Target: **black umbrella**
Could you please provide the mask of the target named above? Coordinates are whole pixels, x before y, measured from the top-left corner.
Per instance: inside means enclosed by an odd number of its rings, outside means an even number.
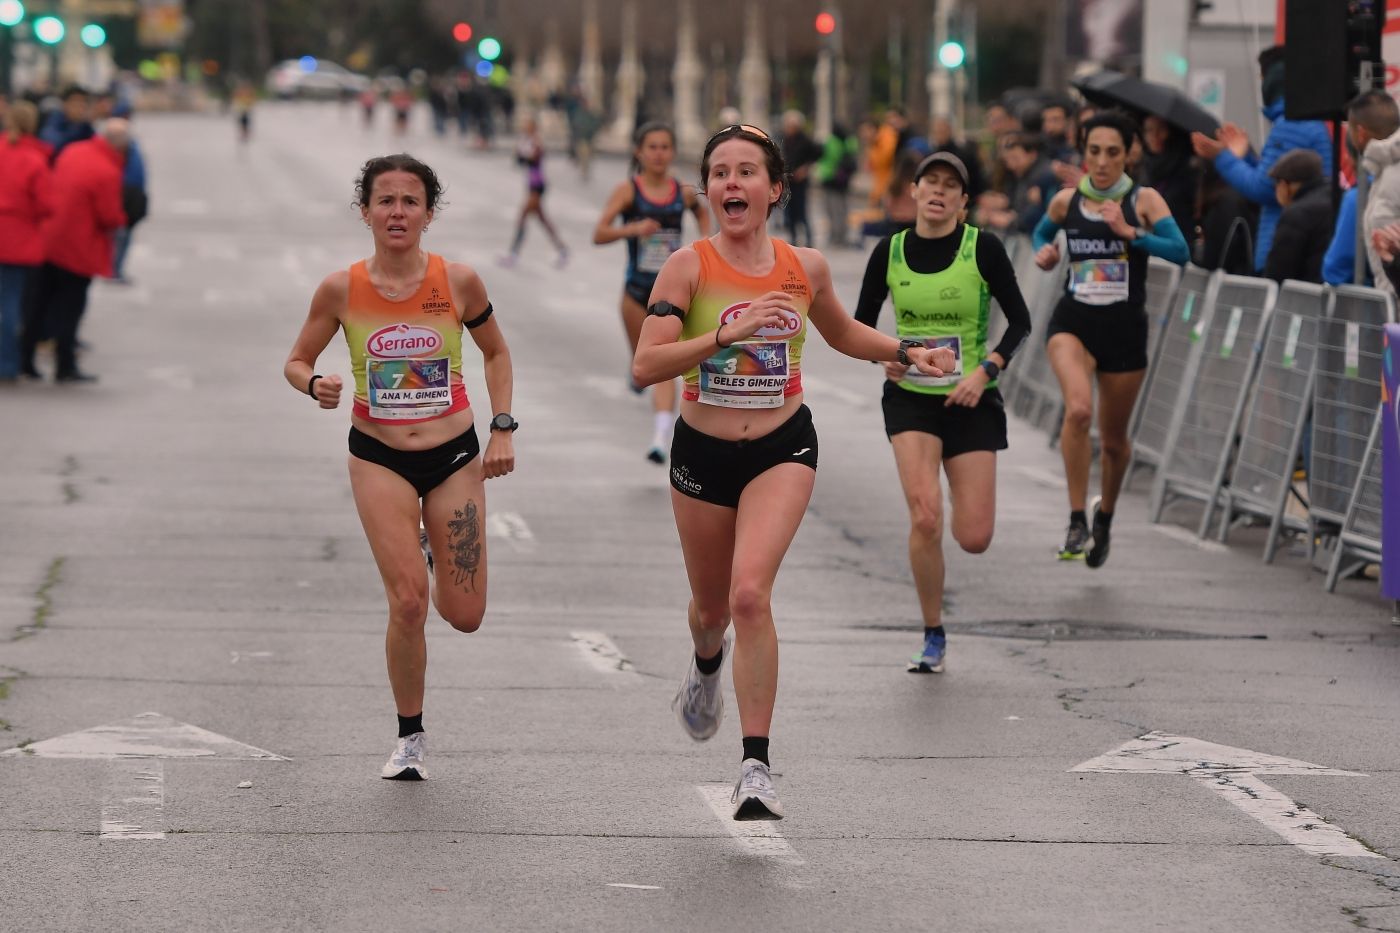
[[[1187,132],[1200,132],[1212,137],[1221,126],[1218,120],[1179,90],[1170,86],[1147,81],[1110,70],[1104,70],[1094,74],[1072,80],[1071,84],[1080,91],[1089,102],[1102,107],[1118,107],[1156,116]]]

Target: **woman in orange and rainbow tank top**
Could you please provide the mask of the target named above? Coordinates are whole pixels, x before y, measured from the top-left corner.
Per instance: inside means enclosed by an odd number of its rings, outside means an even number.
[[[818,443],[810,412],[803,402],[800,365],[809,320],[833,349],[858,359],[902,362],[935,377],[954,366],[953,351],[889,337],[850,318],[836,297],[827,261],[815,249],[796,249],[768,235],[767,218],[788,191],[781,150],[757,127],[734,125],[720,131],[707,142],[701,166],[702,186],[718,225],[718,234],[675,251],[659,272],[633,364],[633,380],[646,386],[684,375],[684,389],[671,452],[672,501],[692,594],[688,615],[694,652],[673,706],[685,731],[697,741],[713,737],[722,717],[720,674],[731,620],[734,626],[734,681],[743,736],[742,772],[733,796],[734,819],[780,819],[784,813],[771,780],[768,747],[779,660],[770,598],[778,568],[799,526],[814,485]]]
[[[403,153],[369,160],[356,187],[361,213],[374,238],[374,255],[324,279],[314,295],[308,316],[283,370],[288,382],[327,409],[339,407],[342,377],[315,375],[314,363],[339,329],[346,334],[355,385],[349,444],[349,473],[355,502],[385,588],[389,609],[386,649],[389,678],[399,719],[399,741],[380,775],[386,779],[421,780],[427,777],[422,719],[426,664],[425,625],[429,600],[454,629],[470,634],[482,625],[487,593],[484,480],[510,473],[514,469],[511,360],[482,281],[472,268],[423,251],[419,245],[438,204],[442,186],[430,167]],[[493,417],[484,457],[461,374],[463,325],[481,353]]]

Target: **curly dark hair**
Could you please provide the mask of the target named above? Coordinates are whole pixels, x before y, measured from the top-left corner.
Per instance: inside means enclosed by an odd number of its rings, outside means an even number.
[[[1136,120],[1127,113],[1116,110],[1100,111],[1081,124],[1078,135],[1078,148],[1081,153],[1086,149],[1089,134],[1092,130],[1100,128],[1109,128],[1117,132],[1121,137],[1125,153],[1131,148],[1133,140],[1139,135],[1139,126]]]
[[[712,153],[721,143],[737,138],[757,144],[764,151],[766,167],[771,181],[781,184],[781,192],[777,201],[767,208],[770,217],[774,208],[785,205],[789,197],[790,180],[781,149],[767,133],[755,126],[734,124],[721,129],[710,138],[704,149],[700,171],[701,177],[699,189],[703,194],[707,186]]]
[[[375,179],[381,175],[394,171],[406,172],[417,176],[424,184],[427,210],[436,210],[442,202],[443,187],[436,174],[428,165],[406,153],[369,158],[362,167],[355,185],[356,203],[363,208],[368,206]]]

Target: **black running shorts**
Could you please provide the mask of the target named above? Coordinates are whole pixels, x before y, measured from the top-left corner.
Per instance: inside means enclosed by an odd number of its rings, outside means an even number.
[[[735,441],[716,438],[696,430],[679,417],[676,421],[671,452],[671,485],[678,491],[687,496],[729,508],[737,508],[742,491],[752,481],[767,470],[784,463],[798,463],[816,470],[818,457],[818,441],[810,410],[803,404],[786,422],[768,434],[752,439]]]
[[[1007,421],[1002,398],[996,387],[986,390],[975,407],[945,405],[947,396],[912,392],[886,379],[882,401],[886,435],[891,437],[902,432],[917,431],[939,437],[943,445],[942,459],[947,460],[964,453],[975,451],[999,451],[1007,448]]]
[[[1125,303],[1103,306],[1085,305],[1066,295],[1061,298],[1052,315],[1047,330],[1047,340],[1058,333],[1067,333],[1076,337],[1095,360],[1098,371],[1107,373],[1132,372],[1146,369],[1149,322],[1144,306]]]
[[[421,499],[454,473],[473,461],[481,451],[474,424],[456,438],[432,449],[416,451],[406,451],[391,447],[352,426],[349,435],[349,453],[355,457],[390,469],[412,485]]]

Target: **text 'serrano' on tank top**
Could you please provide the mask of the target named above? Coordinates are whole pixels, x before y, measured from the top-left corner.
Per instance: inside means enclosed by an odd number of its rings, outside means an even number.
[[[716,352],[684,375],[684,399],[728,408],[775,408],[783,406],[785,397],[801,393],[801,358],[812,291],[804,269],[794,250],[782,240],[772,239],[776,264],[767,275],[754,277],[739,272],[727,263],[707,239],[693,244],[701,262],[698,288],[685,318],[682,337],[686,339],[705,334],[736,318],[756,298],[772,290],[787,293],[795,313],[785,314],[783,325],[761,329],[751,337]]]
[[[435,419],[466,409],[469,403],[461,377],[461,320],[451,296],[445,260],[430,253],[425,277],[416,292],[406,300],[392,301],[382,296],[371,284],[365,260],[351,265],[348,304],[342,323],[351,358],[355,387],[354,414],[373,423],[411,424]]]

